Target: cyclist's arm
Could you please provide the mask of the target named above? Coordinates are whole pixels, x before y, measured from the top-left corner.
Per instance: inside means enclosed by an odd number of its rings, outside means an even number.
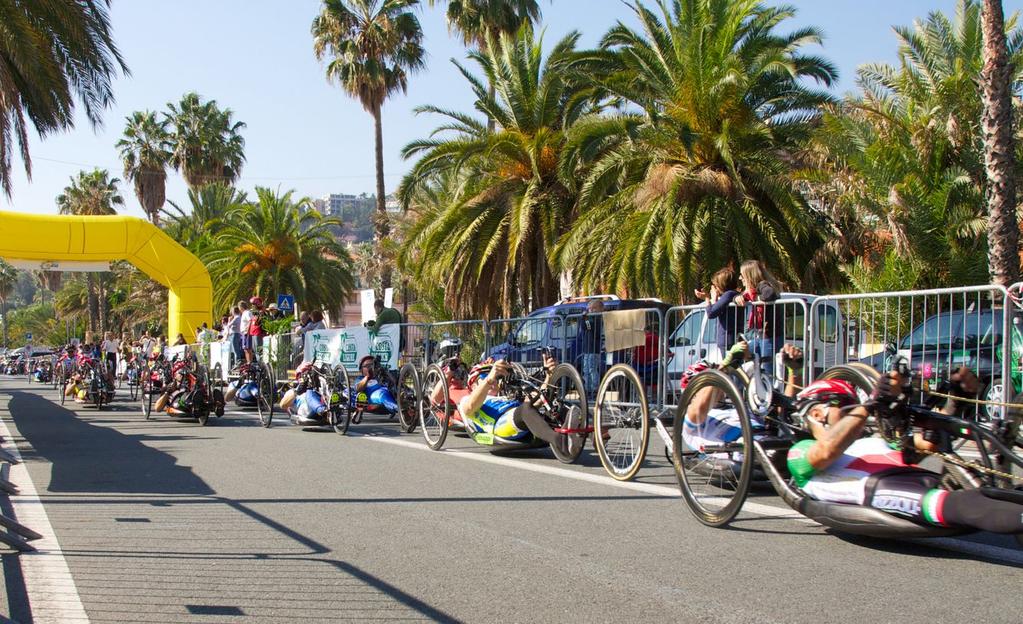
[[[497,378],[497,374],[491,374],[479,381],[467,397],[461,400],[458,405],[459,412],[462,414],[475,414],[483,405],[491,389],[496,382]]]
[[[810,429],[817,441],[807,451],[806,459],[815,471],[824,470],[838,459],[849,446],[861,436],[867,418],[869,414],[865,406],[856,406],[836,423],[826,430],[820,423],[811,420]]]

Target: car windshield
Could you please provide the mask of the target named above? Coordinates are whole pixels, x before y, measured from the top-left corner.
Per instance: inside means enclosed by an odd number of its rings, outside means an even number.
[[[915,328],[913,332],[902,340],[901,349],[911,349],[944,346],[954,348],[967,349],[979,346],[996,344],[1002,340],[1002,325],[1004,317],[1001,310],[986,309],[974,311],[957,310],[932,316]]]

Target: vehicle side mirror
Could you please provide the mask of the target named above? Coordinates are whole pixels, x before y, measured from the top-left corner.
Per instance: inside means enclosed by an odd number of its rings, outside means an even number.
[[[514,331],[511,331],[511,330],[507,333],[506,337],[506,341],[509,345],[514,346],[516,346],[516,342],[515,335]]]
[[[689,346],[692,344],[690,340],[687,336],[679,336],[675,338],[673,346],[678,347],[682,347]]]

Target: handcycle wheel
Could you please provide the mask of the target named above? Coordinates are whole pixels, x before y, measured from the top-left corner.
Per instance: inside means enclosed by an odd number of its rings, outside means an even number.
[[[557,391],[552,406],[555,413],[551,415],[557,427],[577,431],[577,433],[560,433],[557,442],[551,444],[551,449],[558,460],[563,463],[574,463],[582,453],[588,434],[589,416],[587,399],[582,379],[577,370],[571,364],[563,363],[556,366],[546,384],[546,388],[553,388]]]
[[[257,386],[257,397],[256,401],[258,414],[263,428],[269,428],[272,423],[274,404],[274,383],[267,364],[259,364],[259,378]]]
[[[402,431],[406,433],[413,433],[418,423],[418,413],[417,409],[419,400],[420,384],[419,373],[414,364],[409,363],[404,365],[400,370],[397,388],[397,401],[399,409],[399,420]]]
[[[608,474],[617,480],[624,481],[630,480],[638,473],[646,454],[649,442],[650,425],[648,405],[642,383],[636,371],[629,364],[615,364],[605,373],[596,393],[594,417],[594,442],[601,462]]]
[[[428,367],[424,376],[419,407],[419,414],[420,426],[427,445],[434,450],[439,450],[445,442],[450,426],[450,420],[453,414],[453,407],[450,402],[450,397],[444,373],[438,365],[434,364]],[[440,387],[439,400],[433,401],[432,394]]]
[[[674,469],[685,503],[700,522],[715,527],[727,524],[737,515],[747,495],[751,483],[753,462],[751,425],[749,415],[739,390],[730,378],[717,370],[707,370],[693,377],[680,399],[672,432]],[[709,409],[705,416],[698,413],[700,404]],[[683,429],[687,427],[687,435],[683,436]],[[692,424],[703,416],[702,422]]]
[[[334,431],[340,435],[345,435],[351,423],[352,408],[351,397],[352,391],[347,371],[343,365],[338,365],[334,370],[331,393],[329,397],[329,420]]]
[[[152,371],[147,372],[141,389],[142,397],[142,411],[147,421],[151,418],[153,403],[153,399],[154,385],[151,377],[152,375]]]

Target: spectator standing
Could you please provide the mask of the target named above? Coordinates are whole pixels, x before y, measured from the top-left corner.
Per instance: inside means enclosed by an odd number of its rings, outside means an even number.
[[[784,337],[784,312],[772,305],[751,305],[746,313],[747,332],[752,334],[751,349],[764,360],[769,360],[780,350]],[[781,298],[781,285],[759,260],[748,260],[740,266],[740,277],[745,291],[735,301],[740,307],[750,302],[757,302],[770,304]]]
[[[242,348],[242,340],[240,327],[242,310],[239,306],[235,306],[232,311],[232,314],[225,326],[224,333],[225,342],[229,345],[233,358],[233,362],[239,362],[245,357]]]
[[[377,299],[374,303],[374,308],[377,315],[374,324],[375,331],[379,331],[385,325],[402,323],[402,318],[400,312],[394,308],[390,307],[385,307],[383,299]]]
[[[241,310],[239,328],[241,349],[242,349],[244,359],[247,363],[251,363],[252,359],[252,338],[249,332],[253,314],[249,302],[243,300],[239,302],[238,306]]]
[[[717,324],[716,341],[721,357],[735,344],[743,328],[742,316],[744,311],[733,305],[741,294],[738,289],[738,281],[735,270],[731,267],[726,267],[719,270],[712,276],[709,296],[702,291],[696,291],[697,296],[706,299],[709,305],[707,309],[707,318],[716,320]]]

